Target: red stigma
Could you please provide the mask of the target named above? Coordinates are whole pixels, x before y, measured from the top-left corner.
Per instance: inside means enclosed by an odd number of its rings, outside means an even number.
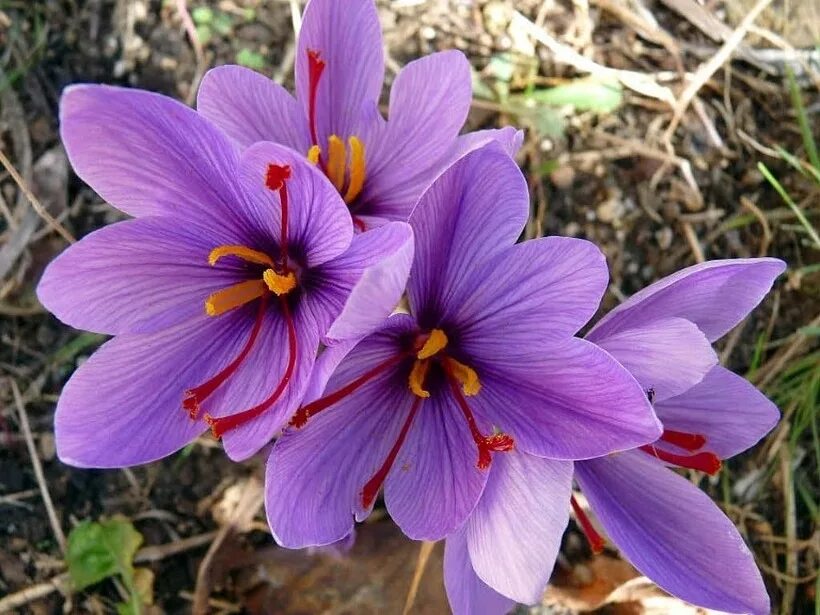
[[[287,187],[286,182],[292,175],[291,167],[288,165],[281,165],[269,163],[267,169],[265,181],[266,187],[273,191],[279,191],[281,210],[281,239],[280,243],[281,251],[281,266],[283,272],[288,272],[288,218],[289,208]]]
[[[578,503],[574,495],[571,498],[571,505],[577,520],[594,554],[599,554],[604,551],[605,541],[594,527],[590,520]]]
[[[359,231],[363,233],[367,230],[365,223],[362,219],[356,216],[352,217],[353,224]]]
[[[393,446],[383,464],[364,486],[361,493],[361,500],[363,508],[367,509],[371,506],[395,461],[396,458],[405,440],[410,427],[424,398],[419,397],[415,397],[413,404],[409,413]]]
[[[387,359],[343,387],[298,409],[291,419],[289,425],[298,429],[303,427],[311,417],[341,400],[349,395],[379,374],[396,364],[402,359],[406,357],[406,353],[401,353]]]
[[[274,391],[269,397],[259,404],[245,411],[223,417],[213,417],[206,414],[205,419],[211,428],[215,437],[220,438],[228,431],[234,429],[259,416],[263,413],[281,397],[292,377],[297,357],[297,340],[295,326],[286,297],[282,296],[280,301],[284,318],[287,324],[289,355],[284,375]]]
[[[182,403],[183,408],[187,411],[192,419],[197,419],[201,410],[200,405],[204,401],[235,372],[247,357],[254,345],[260,331],[268,301],[269,296],[267,293],[261,297],[255,322],[248,340],[238,355],[222,370],[206,382],[185,392],[185,397]]]
[[[689,451],[696,451],[702,448],[706,443],[706,439],[703,435],[665,429],[661,435],[660,440],[674,445]]]
[[[322,60],[320,52],[315,50],[308,50],[309,91],[308,110],[309,127],[312,143],[314,145],[318,145],[317,129],[316,122],[316,101],[319,82],[326,65],[325,61]]]
[[[270,163],[267,168],[265,181],[266,187],[273,191],[281,190],[284,186],[286,180],[290,179],[292,173],[290,165],[281,165]]]
[[[508,452],[514,448],[514,440],[509,434],[499,433],[488,436],[484,436],[479,429],[474,416],[462,393],[459,383],[453,375],[451,369],[444,364],[444,368],[453,394],[468,424],[470,431],[478,450],[478,456],[477,467],[482,470],[488,469],[492,460],[491,452]]]
[[[640,446],[640,450],[662,461],[676,465],[680,467],[704,472],[710,475],[715,475],[722,467],[721,461],[714,453],[708,452],[703,452],[692,455],[677,455],[651,445]]]

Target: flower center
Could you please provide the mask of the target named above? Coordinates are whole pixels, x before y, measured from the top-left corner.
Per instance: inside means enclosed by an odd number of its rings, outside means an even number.
[[[639,447],[641,451],[665,462],[676,465],[682,468],[698,470],[714,476],[722,467],[720,457],[709,451],[699,451],[708,442],[703,435],[671,430],[664,430],[658,442]],[[690,455],[675,453],[660,447],[660,443],[667,443],[690,452]]]
[[[365,146],[357,136],[348,136],[346,147],[344,140],[333,133],[328,139],[324,151],[319,142],[318,134],[316,102],[319,84],[326,64],[317,50],[308,50],[309,95],[308,106],[308,118],[312,145],[307,152],[308,159],[319,166],[342,196],[346,204],[351,205],[362,192],[366,174]],[[353,221],[361,231],[365,230],[363,221],[355,216]]]
[[[384,360],[346,385],[327,395],[300,408],[290,421],[290,426],[298,429],[304,426],[311,417],[338,402],[392,367],[396,366],[403,360],[415,357],[408,376],[408,388],[414,397],[412,405],[395,442],[382,465],[366,483],[361,494],[363,508],[368,508],[373,502],[396,459],[423,401],[432,395],[424,386],[431,365],[437,365],[442,371],[452,394],[467,424],[478,451],[477,467],[482,470],[488,469],[492,460],[492,453],[511,451],[514,447],[514,440],[509,434],[498,432],[488,435],[482,433],[465,397],[477,395],[481,389],[481,383],[475,370],[444,353],[448,343],[447,335],[440,329],[433,329],[430,333],[419,335],[410,348]]]
[[[185,392],[182,406],[194,420],[199,418],[202,403],[233,375],[248,357],[259,335],[272,294],[278,297],[280,309],[288,330],[288,359],[284,374],[274,391],[266,400],[254,407],[228,416],[215,418],[206,413],[204,418],[217,438],[229,431],[260,415],[280,398],[292,378],[297,355],[297,343],[295,327],[287,297],[298,285],[296,274],[291,268],[288,258],[288,195],[286,183],[291,176],[291,168],[286,165],[268,164],[265,176],[265,184],[268,189],[279,192],[281,207],[281,219],[280,252],[278,261],[266,253],[241,245],[222,245],[215,248],[209,253],[208,262],[213,267],[224,258],[232,257],[254,265],[261,266],[261,273],[259,277],[244,281],[212,293],[205,301],[205,311],[210,316],[218,316],[258,299],[259,303],[256,318],[248,339],[238,355],[222,370],[205,382]]]

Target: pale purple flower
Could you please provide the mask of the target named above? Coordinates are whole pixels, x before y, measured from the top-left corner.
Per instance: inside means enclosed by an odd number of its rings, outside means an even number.
[[[746,380],[719,366],[711,344],[737,324],[760,302],[784,267],[782,260],[765,258],[713,261],[685,269],[644,289],[604,317],[586,337],[606,350],[628,368],[644,388],[665,428],[660,440],[635,450],[575,463],[575,477],[609,537],[641,572],[672,594],[700,606],[732,612],[762,614],[770,612],[768,596],[753,557],[735,527],[706,494],[664,465],[717,472],[721,460],[750,448],[772,429],[779,417],[778,409]],[[517,552],[518,568],[509,564],[495,572],[473,553],[469,541],[473,518],[494,505],[484,503],[485,494],[463,529],[448,539],[445,554],[445,583],[455,615],[498,615],[508,612],[515,602],[536,603],[549,577],[557,552],[558,535],[541,536],[535,529],[543,515],[556,515],[552,502],[539,501],[539,489],[524,494],[527,509],[517,515],[517,532],[498,531],[490,540],[489,551]],[[603,540],[574,499],[571,504],[595,551],[603,548]],[[511,471],[499,463],[492,468],[489,483],[509,484]],[[532,579],[530,596],[520,591],[521,579]]]
[[[661,429],[638,382],[605,352],[573,334],[593,315],[609,280],[604,257],[592,243],[577,239],[550,237],[514,245],[527,219],[529,198],[526,183],[514,161],[495,143],[466,155],[441,175],[421,199],[411,218],[417,253],[408,284],[410,314],[395,315],[342,359],[325,388],[325,396],[300,408],[273,448],[267,467],[267,515],[276,540],[287,548],[326,544],[340,539],[371,511],[382,485],[387,509],[404,532],[413,539],[439,540],[463,525],[482,494],[513,487],[488,483],[488,469],[498,463],[517,468],[522,453],[565,460],[598,456],[655,440]],[[544,462],[545,474],[523,467],[520,474],[534,475],[543,497],[567,501],[571,473],[569,462]],[[523,498],[514,498],[479,523],[476,533],[487,536],[513,524]],[[559,537],[568,514],[559,510],[543,521]]]
[[[55,424],[57,451],[63,462],[86,467],[117,467],[148,462],[172,453],[212,426],[233,459],[247,458],[267,443],[301,402],[320,342],[364,335],[388,315],[400,297],[412,259],[412,229],[399,221],[355,238],[349,210],[325,176],[296,152],[272,143],[258,143],[242,153],[200,114],[169,98],[143,91],[83,84],[66,89],[61,102],[61,135],[75,171],[108,202],[136,218],[96,231],[69,248],[48,267],[37,290],[41,302],[66,324],[115,336],[78,369],[66,385],[57,405]]]
[[[512,128],[482,131],[458,137],[470,109],[472,88],[469,62],[460,51],[439,52],[409,63],[397,74],[390,93],[388,120],[383,119],[378,104],[384,78],[384,51],[378,14],[373,0],[310,0],[305,10],[297,41],[295,71],[296,97],[263,75],[239,66],[220,66],[205,74],[196,107],[243,147],[264,140],[285,144],[315,160],[342,194],[360,231],[381,224],[385,219],[406,220],[418,198],[438,173],[468,150],[492,139],[502,142],[511,153],[519,149],[522,135]]]

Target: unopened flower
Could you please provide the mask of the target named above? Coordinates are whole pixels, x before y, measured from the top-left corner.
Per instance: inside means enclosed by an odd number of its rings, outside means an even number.
[[[663,465],[717,472],[723,459],[744,451],[769,432],[779,418],[777,408],[746,380],[719,366],[710,344],[736,325],[761,301],[785,266],[780,260],[766,258],[713,261],[685,269],[644,289],[604,317],[586,337],[608,351],[633,373],[652,402],[665,430],[657,442],[629,451],[575,463],[576,478],[610,538],[638,569],[670,593],[698,605],[723,611],[758,614],[769,613],[769,599],[753,558],[733,524],[701,490]],[[445,554],[445,583],[454,615],[500,615],[509,612],[515,602],[535,603],[545,586],[557,554],[556,535],[537,531],[556,513],[551,501],[539,500],[540,489],[515,491],[516,484],[537,484],[531,471],[524,480],[512,480],[524,470],[499,464],[492,471],[488,484],[513,485],[505,499],[528,500],[517,508],[517,533],[501,529],[485,538],[485,551],[516,554],[516,563],[495,568],[471,542],[475,520],[500,507],[493,503],[498,497],[488,489],[462,530],[447,539]],[[574,497],[571,506],[594,551],[603,549],[604,541]],[[525,460],[515,465],[526,469],[537,460]],[[529,596],[520,586],[529,580]]]
[[[368,516],[383,485],[387,509],[410,538],[437,540],[460,528],[483,492],[494,460],[515,450],[556,459],[588,458],[654,441],[661,431],[645,395],[632,376],[606,353],[587,341],[572,337],[596,310],[608,280],[605,258],[593,244],[582,240],[552,237],[514,245],[528,216],[528,190],[518,167],[495,143],[468,154],[447,170],[425,193],[410,220],[415,232],[416,256],[408,285],[410,313],[392,316],[379,331],[362,340],[341,362],[325,388],[325,396],[301,407],[273,448],[267,467],[267,514],[274,536],[283,546],[294,547],[330,543],[348,534],[355,520]],[[568,472],[554,490],[566,501]]]
[[[374,0],[311,0],[305,10],[296,46],[296,97],[263,75],[239,66],[221,66],[206,73],[198,95],[197,108],[243,147],[261,140],[280,142],[310,157],[326,174],[346,201],[359,231],[381,224],[384,219],[406,220],[418,198],[438,173],[468,150],[494,138],[513,152],[520,146],[520,134],[512,128],[477,132],[458,137],[471,104],[472,86],[469,62],[460,51],[438,52],[410,63],[399,72],[392,87],[387,122],[380,113],[378,103],[384,79],[384,56],[382,35]]]
[[[115,467],[152,461],[181,448],[209,427],[221,437],[231,458],[244,459],[268,442],[302,400],[320,339],[363,335],[388,314],[400,296],[412,258],[412,232],[408,224],[392,223],[371,233],[355,236],[347,207],[327,179],[297,153],[273,143],[260,143],[239,154],[235,146],[203,117],[174,100],[143,91],[88,85],[69,88],[61,101],[61,134],[75,171],[105,199],[137,219],[120,222],[92,233],[58,257],[48,268],[38,288],[39,300],[67,325],[115,335],[70,378],[58,402],[55,421],[58,454],[65,461],[78,466]]]

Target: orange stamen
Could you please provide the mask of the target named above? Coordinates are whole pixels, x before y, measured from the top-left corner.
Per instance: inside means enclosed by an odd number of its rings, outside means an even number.
[[[258,279],[241,282],[213,293],[206,300],[205,305],[206,313],[210,316],[217,316],[243,305],[251,301],[260,297],[267,292],[267,287],[262,279]]]
[[[208,261],[210,266],[215,266],[218,261],[227,256],[235,256],[245,261],[270,267],[274,266],[272,259],[265,253],[240,245],[224,245],[214,248],[209,254]]]

